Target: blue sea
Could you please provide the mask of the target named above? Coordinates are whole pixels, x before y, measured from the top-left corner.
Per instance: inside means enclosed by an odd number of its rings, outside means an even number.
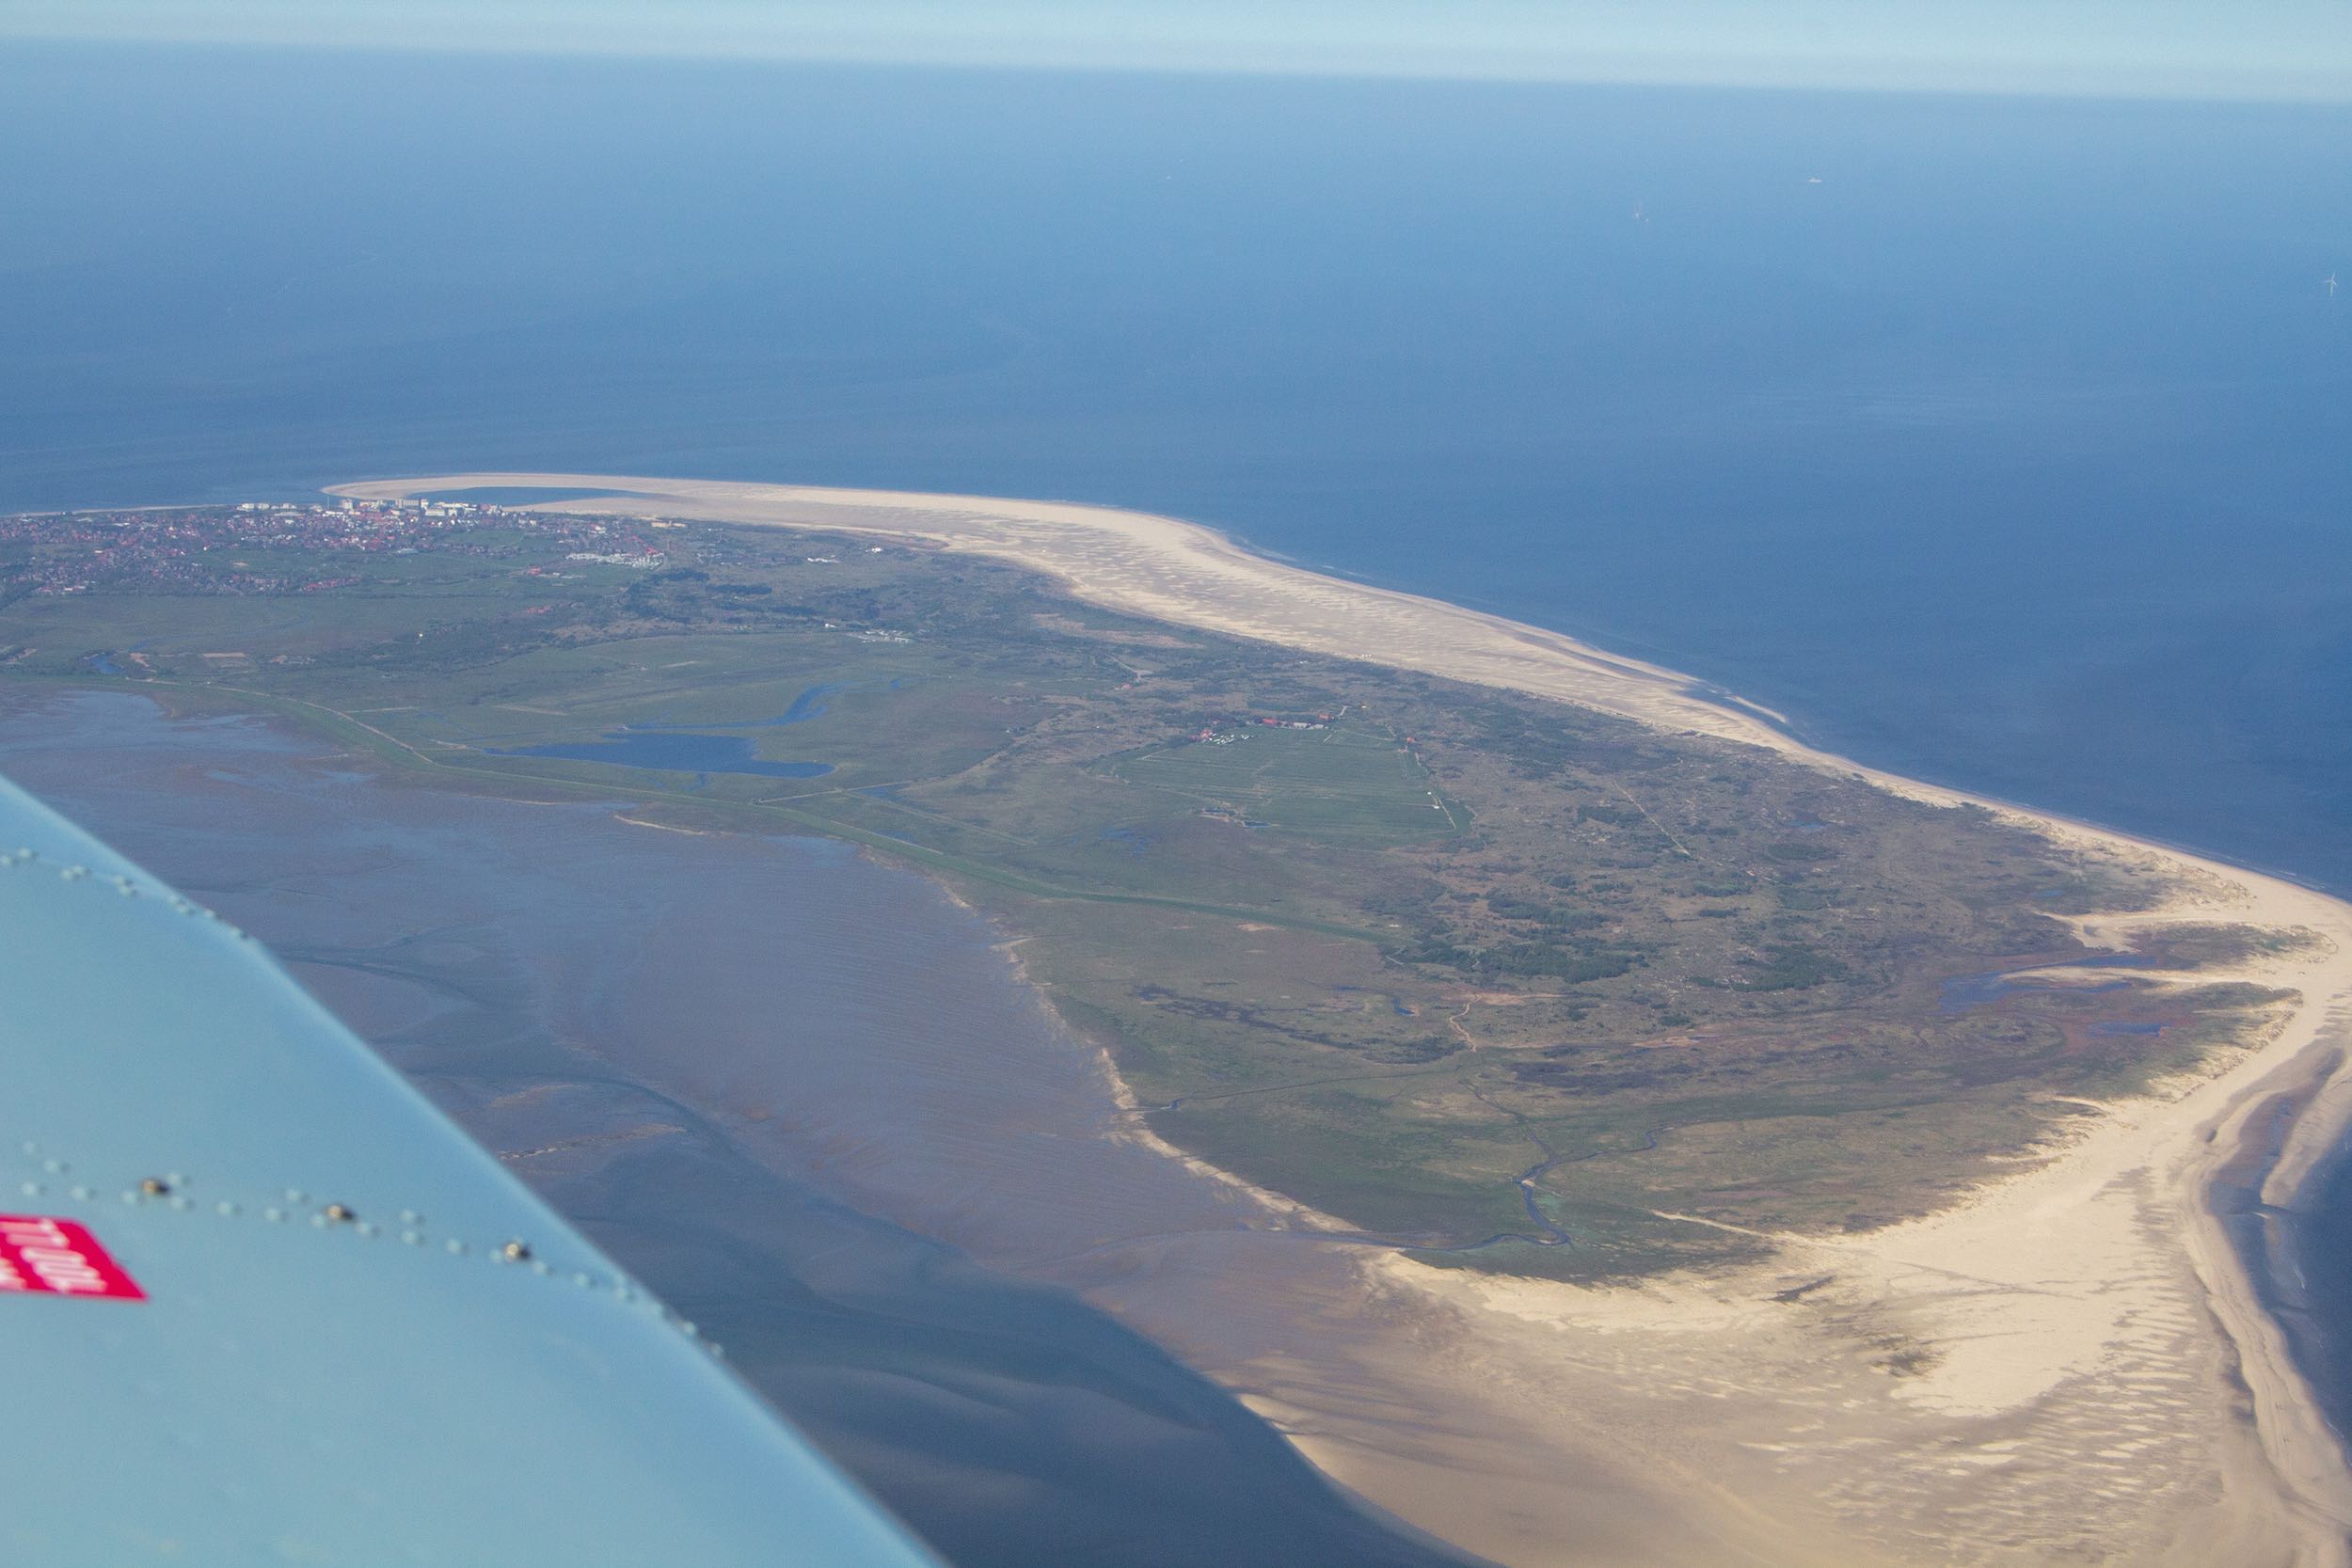
[[[1089,499],[1184,514],[1302,560],[1555,626],[1721,680],[1851,754],[2352,889],[2352,297],[2321,280],[2352,270],[2352,112],[2319,108],[463,59],[379,55],[14,48],[0,67],[0,509],[235,498],[368,474],[486,467],[663,472]]]
[[[1880,766],[2057,810],[2352,893],[2352,295],[2322,281],[2352,271],[2352,111],[2328,107],[1007,72],[16,46],[0,79],[0,510],[292,496],[335,479],[480,467],[668,473],[1090,499],[1188,515],[1302,562],[1521,617],[1690,671],[1784,712],[1806,738]]]

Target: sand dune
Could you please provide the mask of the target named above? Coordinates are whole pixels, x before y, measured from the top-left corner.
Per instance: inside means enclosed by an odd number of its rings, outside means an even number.
[[[2089,1117],[2076,1141],[1936,1214],[1861,1236],[1780,1238],[1770,1266],[1605,1291],[1437,1271],[1394,1259],[1359,1262],[1352,1296],[1298,1307],[1334,1332],[1298,1338],[1299,1353],[1204,1367],[1281,1422],[1317,1463],[1411,1521],[1511,1564],[1616,1562],[2352,1564],[2352,1474],[2206,1199],[2217,1174],[2264,1132],[2250,1125],[2284,1090],[2307,1096],[2265,1191],[2277,1202],[2352,1122],[2352,1082],[2337,1057],[2352,1028],[2352,907],[2290,884],[2013,806],[1979,801],[2085,852],[2158,867],[2182,890],[2164,910],[2083,923],[2088,939],[2120,943],[2141,925],[2218,919],[2308,932],[2314,940],[2241,970],[2300,997],[2215,1073]],[[1672,730],[1747,742],[1940,804],[1968,799],[1803,748],[1754,709],[1669,671],[1458,606],[1330,578],[1247,553],[1215,531],[1170,518],[1067,503],[572,474],[469,474],[339,485],[338,495],[386,499],[486,485],[626,491],[548,505],[566,512],[703,519],[896,536],[1009,560],[1060,578],[1078,598],[1143,617],[1553,697]],[[1119,1310],[1172,1340],[1183,1325],[1156,1323],[1149,1289],[1103,1291]]]

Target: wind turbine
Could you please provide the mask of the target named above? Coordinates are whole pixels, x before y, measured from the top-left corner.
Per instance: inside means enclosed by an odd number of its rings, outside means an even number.
[[[2338,292],[2338,278],[2336,273],[2332,272],[2323,280],[2328,293],[2331,297]]]

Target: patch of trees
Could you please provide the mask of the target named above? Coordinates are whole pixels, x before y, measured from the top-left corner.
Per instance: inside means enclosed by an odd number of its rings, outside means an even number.
[[[1400,955],[1406,961],[1449,967],[1469,974],[1556,979],[1572,985],[1620,976],[1646,961],[1646,955],[1639,949],[1582,942],[1565,945],[1544,942],[1508,942],[1482,948],[1466,947],[1435,941],[1422,943]]]
[[[1518,1081],[1563,1092],[1584,1095],[1599,1095],[1628,1090],[1655,1088],[1667,1081],[1667,1075],[1659,1069],[1633,1069],[1611,1070],[1581,1068],[1564,1062],[1520,1062],[1513,1064],[1510,1070]]]
[[[1593,911],[1569,908],[1498,893],[1490,893],[1486,895],[1486,906],[1498,918],[1533,923],[1550,932],[1565,933],[1589,929],[1604,924],[1605,917]]]
[[[1749,991],[1775,991],[1804,989],[1851,977],[1851,968],[1837,958],[1804,943],[1774,943],[1760,956],[1743,960],[1750,972],[1729,983],[1729,989]]]

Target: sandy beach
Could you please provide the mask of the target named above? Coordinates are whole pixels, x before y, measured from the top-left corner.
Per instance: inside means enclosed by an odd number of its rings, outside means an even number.
[[[2229,974],[2297,993],[2211,1072],[2081,1118],[2073,1138],[1938,1213],[1860,1235],[1778,1236],[1767,1265],[1604,1291],[1433,1269],[1394,1257],[1348,1253],[1311,1297],[1266,1304],[1227,1249],[1184,1292],[1189,1318],[1205,1299],[1293,1319],[1291,1333],[1216,1337],[1170,1315],[1145,1275],[1089,1282],[1089,1294],[1168,1344],[1278,1421],[1324,1469],[1414,1524],[1506,1563],[2063,1563],[2352,1564],[2352,1473],[2207,1197],[2218,1175],[2250,1149],[2269,1150],[2282,1105],[2295,1112],[2264,1193],[2280,1201],[2352,1121],[2352,1078],[2341,1060],[2352,1022],[2352,907],[2308,890],[2078,823],[1979,800],[2079,850],[2155,869],[2177,892],[2156,911],[2080,921],[2087,942],[2120,947],[2149,925],[2227,922],[2298,935]],[[1763,713],[1666,670],[1435,600],[1354,584],[1252,555],[1209,529],[1165,517],[1065,503],[591,475],[459,474],[342,485],[335,493],[376,499],[490,486],[626,492],[544,504],[569,513],[699,519],[881,535],[1009,560],[1062,580],[1076,597],[1130,614],[1559,699],[1657,726],[1756,745],[1932,803],[1963,804],[1967,796],[1870,771],[1792,742]]]

